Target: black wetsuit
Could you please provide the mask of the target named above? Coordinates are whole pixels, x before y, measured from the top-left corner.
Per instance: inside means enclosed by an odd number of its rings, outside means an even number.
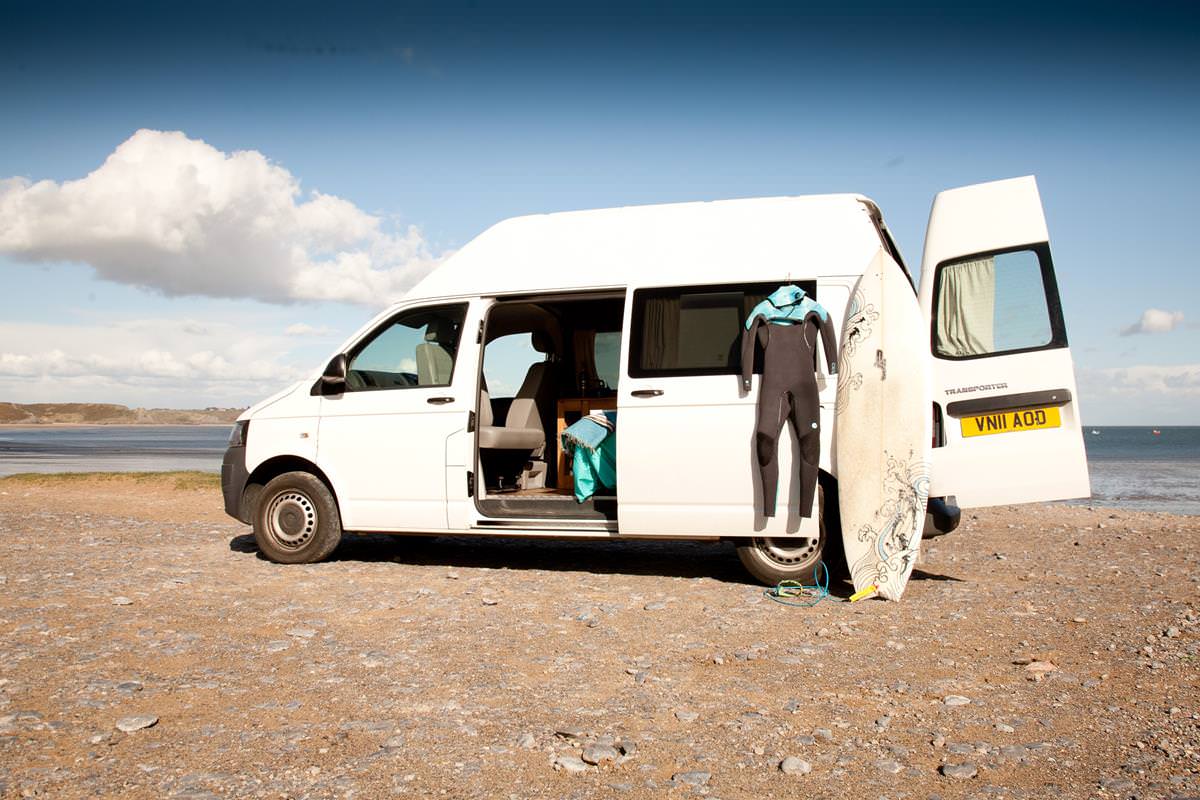
[[[798,324],[772,324],[761,314],[754,317],[742,336],[742,384],[745,391],[750,391],[756,341],[764,349],[763,372],[760,384],[755,442],[755,453],[760,472],[763,495],[763,514],[768,517],[774,517],[778,480],[778,442],[785,419],[790,420],[797,436],[800,453],[799,469],[801,481],[800,510],[803,517],[811,516],[819,466],[820,444],[818,391],[814,369],[816,340],[819,331],[830,375],[836,374],[836,339],[828,314],[811,311]]]

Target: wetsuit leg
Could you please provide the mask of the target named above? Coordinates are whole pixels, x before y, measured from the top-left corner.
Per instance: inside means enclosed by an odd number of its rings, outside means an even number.
[[[795,386],[789,418],[797,437],[798,444],[797,461],[797,470],[800,482],[799,509],[801,517],[812,517],[812,508],[819,467],[820,447],[819,429],[813,425],[819,424],[819,400],[817,396],[815,382],[810,385],[804,385],[803,380],[799,385]]]
[[[758,407],[758,419],[755,434],[756,459],[759,467],[762,490],[764,516],[773,518],[776,508],[776,498],[778,483],[778,462],[777,455],[779,439],[786,417],[791,416],[793,404],[789,393],[781,391],[768,391],[768,385],[761,385]]]
[[[819,430],[811,428],[810,422],[810,430],[799,438],[799,472],[801,484],[800,499],[800,513],[802,517],[808,517],[815,516],[813,506],[819,470],[820,441]]]

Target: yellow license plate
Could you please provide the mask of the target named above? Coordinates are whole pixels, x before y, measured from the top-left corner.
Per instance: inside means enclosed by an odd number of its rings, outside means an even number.
[[[962,435],[968,437],[1060,427],[1061,423],[1059,407],[1044,408],[1002,412],[966,417],[960,420]]]

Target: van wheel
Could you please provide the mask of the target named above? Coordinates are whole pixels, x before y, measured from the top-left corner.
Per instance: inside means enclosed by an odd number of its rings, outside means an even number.
[[[342,535],[340,517],[335,499],[326,485],[316,477],[306,472],[289,472],[278,476],[270,481],[259,494],[253,522],[254,536],[260,552],[269,560],[279,563],[310,563],[323,560],[337,547]]]
[[[830,578],[839,577],[844,571],[844,558],[841,553],[840,542],[827,547],[829,541],[824,510],[824,487],[818,487],[818,537],[756,537],[737,540],[737,553],[740,561],[751,575],[764,584],[773,586],[784,580],[796,580],[812,586],[817,580],[817,568],[827,551],[829,556],[826,565]]]

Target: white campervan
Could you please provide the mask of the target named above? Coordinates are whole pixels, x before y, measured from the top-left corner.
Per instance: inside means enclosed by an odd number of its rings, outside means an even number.
[[[246,411],[235,427],[221,472],[226,512],[252,526],[262,554],[279,562],[312,562],[330,555],[344,532],[732,540],[749,571],[767,583],[810,575],[819,559],[840,553],[833,440],[836,383],[818,370],[821,439],[818,507],[810,517],[799,514],[794,434],[780,441],[779,513],[765,518],[753,447],[758,377],[748,393],[741,388],[740,341],[748,311],[782,284],[796,284],[827,309],[838,332],[857,280],[880,251],[904,266],[876,205],[861,195],[827,195],[673,204],[527,216],[498,223],[457,252],[396,304],[361,328],[312,376]],[[934,199],[917,291],[930,333],[911,344],[932,359],[934,444],[928,533],[951,530],[959,508],[1087,496],[1089,488],[1073,368],[1037,186],[1029,177],[948,190]],[[615,485],[579,502],[573,491],[572,463],[564,456],[561,432],[583,415],[616,410]]]

